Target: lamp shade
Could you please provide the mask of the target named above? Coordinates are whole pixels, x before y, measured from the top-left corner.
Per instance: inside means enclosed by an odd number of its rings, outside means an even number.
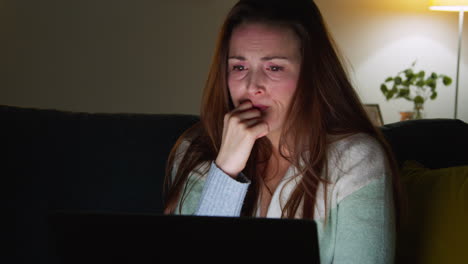
[[[468,0],[431,0],[430,3],[430,8],[431,10],[444,11],[458,11],[456,12],[463,11],[468,11]]]

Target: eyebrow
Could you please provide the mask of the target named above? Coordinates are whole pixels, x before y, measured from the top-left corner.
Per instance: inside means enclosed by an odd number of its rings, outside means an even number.
[[[268,56],[266,57],[262,57],[261,59],[262,61],[266,61],[276,59],[291,60],[287,57],[283,56]],[[243,61],[247,60],[246,59],[246,58],[242,56],[231,56],[227,59],[235,59]]]

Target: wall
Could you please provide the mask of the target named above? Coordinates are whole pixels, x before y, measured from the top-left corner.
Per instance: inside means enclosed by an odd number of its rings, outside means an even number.
[[[56,0],[28,0],[0,1],[0,35],[5,37],[0,43],[0,68],[0,104],[92,112],[179,113],[198,113],[201,93],[211,59],[218,27],[231,5],[229,1],[209,0],[136,0],[132,1],[114,0],[82,0],[78,1]]]
[[[179,113],[198,113],[200,97],[210,63],[217,31],[224,16],[236,0],[174,0],[102,1],[86,0],[79,1],[41,0],[0,0],[0,58],[0,104],[90,112]],[[427,117],[453,117],[453,108],[457,49],[458,13],[428,11],[426,0],[316,0],[335,39],[347,62],[353,82],[364,103],[376,103],[380,105],[385,123],[399,121],[398,111],[411,108],[411,103],[403,100],[386,102],[379,88],[385,78],[398,72],[417,60],[416,68],[446,74],[453,77],[454,82],[450,87],[438,86],[439,95],[437,99],[426,104]],[[465,13],[463,52],[460,75],[459,118],[468,123],[468,13]]]
[[[444,74],[453,77],[453,83],[449,86],[438,84],[438,98],[434,100],[429,100],[425,105],[426,116],[430,118],[453,118],[454,108],[455,85],[458,39],[458,12],[443,12],[429,11],[427,0],[352,0],[315,0],[321,10],[330,30],[347,62],[351,77],[364,103],[379,104],[385,124],[399,120],[399,111],[412,109],[412,103],[403,99],[386,101],[380,90],[381,83],[389,76],[393,75],[410,66],[413,61],[417,60],[415,69]],[[459,88],[458,117],[468,123],[468,13],[465,13]]]

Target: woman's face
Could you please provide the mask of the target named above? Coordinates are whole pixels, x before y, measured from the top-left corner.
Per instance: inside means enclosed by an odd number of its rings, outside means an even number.
[[[234,29],[230,41],[230,46],[228,60],[228,85],[231,98],[235,107],[246,100],[250,100],[254,106],[262,111],[262,116],[269,126],[270,130],[269,136],[279,136],[286,117],[286,113],[296,88],[299,76],[301,63],[300,42],[295,33],[289,28],[258,23],[242,24]]]

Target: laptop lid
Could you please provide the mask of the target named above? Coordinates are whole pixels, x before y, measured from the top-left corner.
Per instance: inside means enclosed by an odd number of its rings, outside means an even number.
[[[319,263],[319,255],[316,225],[314,221],[308,220],[237,217],[219,217],[125,213],[67,212],[58,212],[50,215],[51,242],[61,263],[167,263],[167,261],[192,261],[203,263],[220,263],[238,261],[246,262],[257,261],[305,261],[309,263]]]

